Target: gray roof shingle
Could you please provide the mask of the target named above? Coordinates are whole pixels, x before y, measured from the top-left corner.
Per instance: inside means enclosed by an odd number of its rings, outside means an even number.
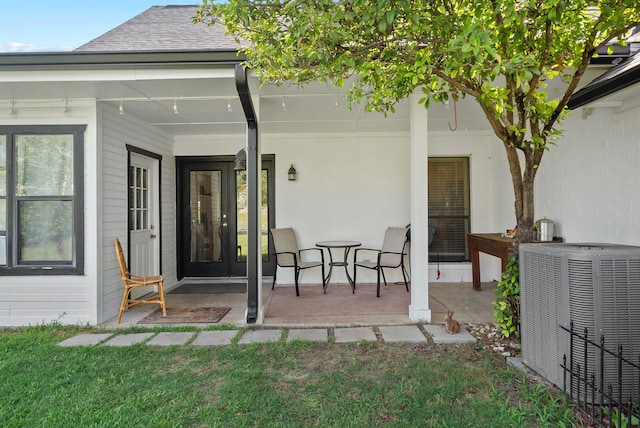
[[[198,6],[169,5],[165,6],[154,6],[106,33],[77,48],[73,52],[136,52],[211,51],[229,51],[238,50],[240,46],[231,36],[226,35],[223,27],[219,25],[211,27],[201,23],[193,24],[193,18],[198,10]]]
[[[572,110],[595,101],[633,85],[640,83],[640,50],[628,59],[613,67],[573,94],[567,106]]]

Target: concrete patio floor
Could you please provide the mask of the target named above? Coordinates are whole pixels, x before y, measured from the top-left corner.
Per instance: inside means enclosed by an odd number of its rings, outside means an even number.
[[[471,283],[460,282],[454,283],[431,282],[429,286],[429,294],[449,309],[455,312],[454,318],[463,324],[490,323],[494,320],[492,303],[495,299],[494,291],[496,284],[492,282],[482,284],[482,292],[474,291]],[[359,325],[363,326],[398,325],[414,323],[409,317],[407,308],[407,314],[381,315],[335,316],[329,312],[302,318],[297,318],[293,324],[290,319],[265,317],[263,325],[269,327],[281,327],[348,326]],[[240,326],[245,325],[246,293],[208,294],[170,294],[166,295],[167,307],[186,307],[227,306],[233,308],[219,323]],[[142,305],[125,311],[120,324],[116,324],[115,316],[101,325],[110,328],[124,328],[136,325],[138,321],[157,309],[157,305]],[[263,282],[263,302],[267,303],[271,292],[271,280],[267,277]],[[432,313],[431,324],[442,324],[444,320],[444,313]],[[328,299],[338,298],[329,293],[321,297]],[[301,284],[301,294],[305,286]],[[199,326],[206,326],[206,324],[193,324]]]

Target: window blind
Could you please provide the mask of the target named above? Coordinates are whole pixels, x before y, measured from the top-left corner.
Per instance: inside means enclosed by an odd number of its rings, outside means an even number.
[[[429,256],[431,261],[456,262],[469,260],[469,254],[466,242],[466,236],[470,229],[470,200],[469,161],[468,157],[435,157],[428,160],[428,199],[429,225],[435,228],[435,233],[429,248]]]

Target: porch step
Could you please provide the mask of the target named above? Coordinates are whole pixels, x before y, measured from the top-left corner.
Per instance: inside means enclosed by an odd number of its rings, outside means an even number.
[[[301,328],[283,329],[231,330],[190,332],[128,333],[118,333],[80,334],[60,342],[58,346],[128,346],[139,344],[164,347],[169,346],[222,346],[236,343],[240,345],[252,343],[278,342],[284,340],[288,342],[295,340],[322,342],[326,343],[332,340],[336,343],[380,342],[385,343],[424,343],[431,340],[436,344],[454,344],[475,343],[476,339],[468,332],[464,330],[455,335],[450,335],[445,332],[443,327],[439,325],[425,325],[422,330],[418,325],[395,326],[324,328],[305,329]]]

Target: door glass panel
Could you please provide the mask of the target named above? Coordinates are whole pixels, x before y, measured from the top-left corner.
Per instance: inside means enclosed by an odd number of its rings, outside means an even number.
[[[131,185],[129,197],[130,230],[134,231],[147,230],[149,227],[149,199],[148,178],[149,172],[148,168],[144,168],[133,165],[130,169],[130,175]]]
[[[236,172],[236,225],[237,242],[236,261],[246,261],[247,257],[248,236],[247,229],[248,226],[247,215],[248,206],[247,208],[247,179],[246,170],[240,170]]]
[[[269,261],[268,235],[269,231],[269,219],[268,212],[269,214],[268,199],[268,170],[262,170],[261,179],[261,245],[262,261],[266,262]]]
[[[0,234],[4,236],[6,232],[6,136],[0,134]],[[3,248],[0,248],[0,255],[6,253]],[[6,264],[2,261],[2,257],[0,256],[0,264]]]
[[[209,262],[222,260],[222,215],[221,208],[222,178],[221,171],[190,171],[190,234],[191,238],[190,257],[191,262]]]
[[[248,241],[247,230],[247,181],[246,170],[236,171],[236,206],[237,212],[236,223],[237,243],[236,260],[246,262],[247,256],[247,245]],[[268,174],[267,170],[262,170],[261,177],[261,235],[262,261],[269,261],[268,244],[268,226],[269,222],[268,213]]]

